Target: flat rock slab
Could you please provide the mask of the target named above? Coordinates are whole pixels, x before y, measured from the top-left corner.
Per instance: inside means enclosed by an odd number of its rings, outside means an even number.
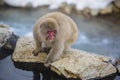
[[[68,78],[79,78],[83,80],[94,78],[99,78],[104,77],[113,73],[116,73],[116,70],[114,66],[108,62],[108,59],[102,56],[95,55],[82,51],[74,50],[70,50],[72,51],[68,51],[64,52],[66,53],[64,57],[65,58],[62,58],[59,60],[51,64],[51,70],[55,71],[56,72],[60,75],[62,74],[63,75]]]
[[[33,38],[29,37],[20,37],[22,38],[18,39],[15,50],[14,51],[12,58],[15,62],[29,62],[42,63],[44,62],[47,55],[46,53],[41,53],[37,55],[39,56],[35,56],[32,54],[32,50],[33,51],[35,47],[35,43]]]
[[[85,80],[93,78],[99,77],[99,78],[107,76],[111,74],[116,73],[116,70],[114,66],[110,63],[109,64],[109,59],[103,56],[101,56],[93,54],[83,51],[72,49],[68,51],[65,51],[63,55],[56,61],[52,63],[50,69],[55,72],[59,75],[62,75],[66,77],[67,78],[76,78],[80,79]],[[22,37],[20,38],[19,38],[15,49],[13,54],[12,59],[16,62],[28,62],[39,63],[43,63],[45,61],[47,54],[45,53],[41,53],[37,56],[34,56],[32,53],[33,49],[34,51],[35,46],[35,42],[34,42],[33,38],[27,37]]]

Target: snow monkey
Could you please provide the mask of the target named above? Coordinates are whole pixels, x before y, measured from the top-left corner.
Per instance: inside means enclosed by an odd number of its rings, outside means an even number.
[[[35,25],[33,29],[33,33],[34,39],[36,43],[36,47],[34,51],[33,52],[33,53],[36,57],[40,51],[44,51],[46,47],[47,48],[50,48],[50,50],[47,56],[46,61],[44,64],[46,67],[49,67],[51,63],[52,62],[56,60],[60,57],[64,50],[68,50],[73,42],[77,39],[78,33],[77,25],[75,23],[70,17],[60,12],[53,12],[49,13],[41,17],[35,24]]]

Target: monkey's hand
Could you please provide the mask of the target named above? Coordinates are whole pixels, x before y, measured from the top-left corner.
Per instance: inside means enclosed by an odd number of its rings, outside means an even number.
[[[48,55],[47,54],[46,62],[43,64],[47,67],[49,67],[51,63],[57,60],[58,58],[59,60],[59,58],[63,52],[64,48],[64,42],[62,41],[58,41],[58,43],[57,41],[51,49]]]
[[[34,50],[32,53],[34,56],[37,56],[38,54],[39,53]]]
[[[37,56],[41,49],[36,49],[32,52],[34,56]]]
[[[54,58],[50,57],[52,58],[48,57],[44,64],[45,67],[49,68],[52,62],[56,61],[58,59],[56,58],[58,57]]]
[[[44,62],[44,66],[48,68],[50,67],[51,62],[50,61],[45,63]]]
[[[53,62],[52,57],[47,56],[45,63],[44,61],[44,66],[48,68],[49,68],[51,63]],[[49,55],[49,54],[48,53],[48,55]]]

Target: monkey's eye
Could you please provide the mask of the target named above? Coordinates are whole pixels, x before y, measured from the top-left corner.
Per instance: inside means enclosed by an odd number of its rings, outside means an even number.
[[[45,29],[46,27],[46,25],[45,24],[41,24],[40,27],[41,29]]]

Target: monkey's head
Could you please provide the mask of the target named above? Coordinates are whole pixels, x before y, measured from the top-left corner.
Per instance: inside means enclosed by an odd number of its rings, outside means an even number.
[[[42,31],[40,31],[43,37],[44,35],[45,37],[44,38],[48,41],[53,42],[55,39],[57,32],[57,28],[56,24],[50,21],[47,21],[43,22],[40,26],[40,30]]]

